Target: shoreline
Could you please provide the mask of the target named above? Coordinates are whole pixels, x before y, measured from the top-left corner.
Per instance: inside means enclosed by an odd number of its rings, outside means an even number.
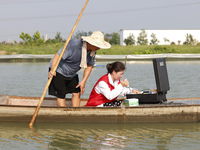
[[[96,57],[95,59],[97,62],[102,61],[125,61],[123,60],[132,61],[150,61],[155,58],[165,58],[167,62],[168,61],[177,61],[190,60],[195,61],[193,60],[200,61],[200,54],[177,54],[167,53],[165,54],[147,54],[129,55],[96,55]],[[0,55],[0,62],[48,62],[53,58],[54,54],[48,55],[39,55],[23,54],[19,54],[17,55]]]

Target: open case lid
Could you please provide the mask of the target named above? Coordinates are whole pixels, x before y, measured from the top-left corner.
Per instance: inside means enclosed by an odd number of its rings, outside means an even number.
[[[160,92],[165,93],[170,89],[169,84],[167,69],[166,65],[165,58],[155,58],[157,59],[153,59],[153,64],[155,77],[157,89],[158,94]]]

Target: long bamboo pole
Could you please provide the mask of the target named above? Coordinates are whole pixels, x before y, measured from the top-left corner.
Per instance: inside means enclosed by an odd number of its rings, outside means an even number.
[[[86,0],[86,1],[80,13],[74,26],[72,29],[70,34],[64,46],[57,62],[54,68],[53,69],[53,74],[54,74],[59,64],[62,57],[69,42],[78,23],[86,7],[88,2],[90,1],[88,0]],[[32,127],[33,125],[39,110],[42,103],[45,95],[51,82],[53,77],[49,78],[49,79],[45,87],[42,95],[40,99],[36,109],[34,113],[31,121],[29,125],[29,127]]]

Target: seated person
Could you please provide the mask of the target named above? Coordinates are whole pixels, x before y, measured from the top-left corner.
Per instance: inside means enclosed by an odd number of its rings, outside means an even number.
[[[108,73],[101,77],[94,86],[89,98],[88,103],[87,101],[86,107],[89,106],[93,107],[114,106],[120,106],[120,105],[122,101],[116,101],[116,100],[119,95],[124,96],[129,93],[140,93],[139,91],[131,88],[125,88],[129,85],[129,81],[126,79],[127,80],[122,79],[120,82],[120,77],[121,79],[125,69],[125,65],[123,63],[119,62],[114,62],[112,63],[106,65],[106,66]]]

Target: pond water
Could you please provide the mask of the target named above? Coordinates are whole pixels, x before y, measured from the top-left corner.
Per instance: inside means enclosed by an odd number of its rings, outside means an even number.
[[[35,128],[29,129],[26,123],[0,123],[0,149],[19,150],[25,149],[32,150],[46,150],[50,149],[55,150],[82,149],[109,150],[128,150],[137,149],[145,150],[149,149],[154,150],[174,150],[178,149],[185,150],[199,150],[200,144],[199,142],[200,138],[200,128],[199,124],[195,123],[167,124],[169,123],[161,124],[91,124],[81,123],[77,124],[71,123],[36,123]]]
[[[47,77],[49,63],[0,63],[0,83],[1,87],[0,94],[4,95],[5,94],[11,95],[26,96],[36,96],[40,97],[42,94],[48,80]],[[167,67],[170,89],[167,94],[167,98],[192,97],[199,97],[199,84],[200,78],[199,74],[200,70],[200,61],[167,61]],[[128,62],[126,66],[127,68],[125,72],[123,77],[128,79],[131,87],[141,90],[152,88],[156,88],[156,86],[154,74],[153,65],[151,61],[147,61],[143,62],[139,61],[140,62]],[[85,94],[80,97],[84,98],[88,98],[93,86],[96,82],[102,75],[106,74],[107,71],[105,65],[109,62],[97,62],[96,64],[101,67],[94,68],[91,73],[86,84],[86,89]],[[83,69],[78,72],[81,81],[83,74]],[[71,95],[66,96],[71,98]]]
[[[111,150],[122,149],[126,150],[135,149],[143,149],[173,150],[177,149],[188,150],[188,149],[195,150],[199,149],[200,145],[200,128],[199,123],[181,123],[133,124],[108,124],[102,123],[101,124],[91,123],[35,123],[34,128],[30,129],[27,123],[7,122],[0,122],[0,149],[19,150],[23,149],[36,150],[45,150],[50,149],[54,150],[71,149],[93,149],[102,150],[106,149]],[[41,96],[47,81],[47,77],[48,63],[0,63],[0,83],[1,87],[0,94],[2,95],[35,96]],[[200,80],[199,76],[200,68],[200,61],[169,61],[167,64],[167,68],[170,85],[170,89],[167,94],[167,98],[184,97],[200,97],[199,92],[199,84]],[[137,88],[139,90],[148,89],[155,86],[155,80],[152,62],[144,61],[146,62],[128,62],[124,77],[128,79],[131,87]],[[96,81],[107,72],[105,66],[108,62],[97,62],[97,65],[104,65],[97,68],[94,68],[86,84],[86,92],[82,97],[88,98],[91,90]],[[83,74],[83,70],[79,70],[79,76],[81,80]],[[68,95],[69,98],[72,95]]]

